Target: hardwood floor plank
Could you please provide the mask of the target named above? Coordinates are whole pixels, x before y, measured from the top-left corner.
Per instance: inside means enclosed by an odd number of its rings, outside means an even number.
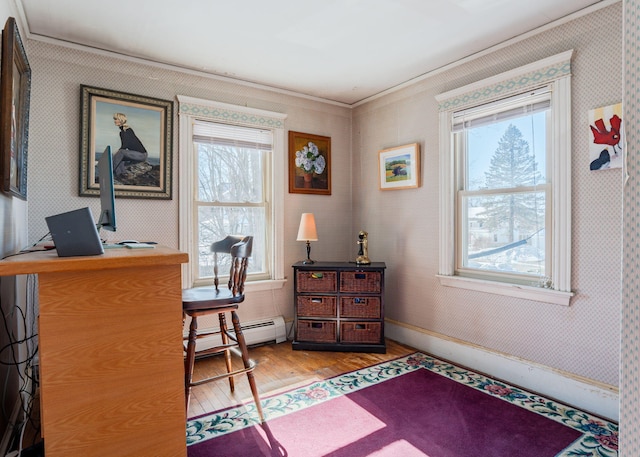
[[[250,357],[258,363],[254,373],[259,392],[262,398],[316,381],[336,376],[382,362],[395,359],[412,353],[417,350],[388,339],[386,354],[344,352],[320,351],[293,351],[290,342],[253,347],[249,349]],[[192,417],[230,407],[245,402],[253,402],[246,375],[236,376],[234,393],[230,391],[228,380],[222,380],[193,388],[188,416]],[[214,374],[225,370],[224,359],[218,356],[196,360],[194,372],[194,379]]]

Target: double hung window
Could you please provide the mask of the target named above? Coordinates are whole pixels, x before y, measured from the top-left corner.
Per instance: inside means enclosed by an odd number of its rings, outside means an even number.
[[[189,253],[190,261],[183,271],[183,286],[188,287],[209,284],[213,279],[211,244],[229,235],[253,235],[253,249],[248,271],[247,286],[258,280],[271,282],[271,287],[281,287],[284,278],[282,237],[284,192],[280,183],[284,182],[284,115],[187,97],[179,96],[180,108],[180,247]],[[220,272],[226,268],[222,264]]]
[[[550,185],[546,168],[549,138],[547,134],[550,120],[550,92],[546,87],[477,108],[455,112],[453,116],[453,141],[457,173],[456,186],[456,218],[459,222],[456,226],[456,272],[462,276],[504,278],[515,283],[531,283],[547,276],[551,271],[549,245],[546,241],[550,219],[549,207]]]
[[[194,238],[197,243],[197,278],[202,279],[212,277],[212,259],[210,248],[212,243],[232,234],[253,235],[252,259],[249,263],[248,275],[265,279],[269,277],[269,266],[266,261],[268,255],[266,242],[271,226],[269,188],[270,174],[269,165],[272,148],[272,131],[194,119],[193,128],[194,174],[197,178],[197,186],[194,204],[195,229]]]
[[[444,285],[567,305],[572,295],[570,282],[571,234],[571,156],[570,61],[572,50],[564,53],[438,96],[440,107],[440,182],[441,190],[439,279]]]

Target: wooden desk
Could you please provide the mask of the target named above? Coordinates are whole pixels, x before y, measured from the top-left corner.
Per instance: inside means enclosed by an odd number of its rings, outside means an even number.
[[[186,456],[184,389],[184,371],[182,345],[181,264],[188,261],[188,255],[166,247],[157,246],[153,249],[109,249],[99,256],[59,258],[55,251],[24,254],[0,261],[0,276],[39,274],[39,337],[41,414],[46,456]]]

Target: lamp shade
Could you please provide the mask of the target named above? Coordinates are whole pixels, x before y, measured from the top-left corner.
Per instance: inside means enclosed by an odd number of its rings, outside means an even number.
[[[299,229],[297,237],[297,241],[317,241],[318,239],[315,221],[314,214],[312,213],[302,213]]]

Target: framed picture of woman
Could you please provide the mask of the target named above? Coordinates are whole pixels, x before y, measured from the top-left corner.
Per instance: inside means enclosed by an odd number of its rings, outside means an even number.
[[[99,195],[99,178],[96,165],[101,153],[108,146],[112,146],[114,181],[117,197],[167,199],[171,199],[173,101],[164,100],[82,85],[81,90],[81,110],[82,114],[80,168],[80,196]]]

